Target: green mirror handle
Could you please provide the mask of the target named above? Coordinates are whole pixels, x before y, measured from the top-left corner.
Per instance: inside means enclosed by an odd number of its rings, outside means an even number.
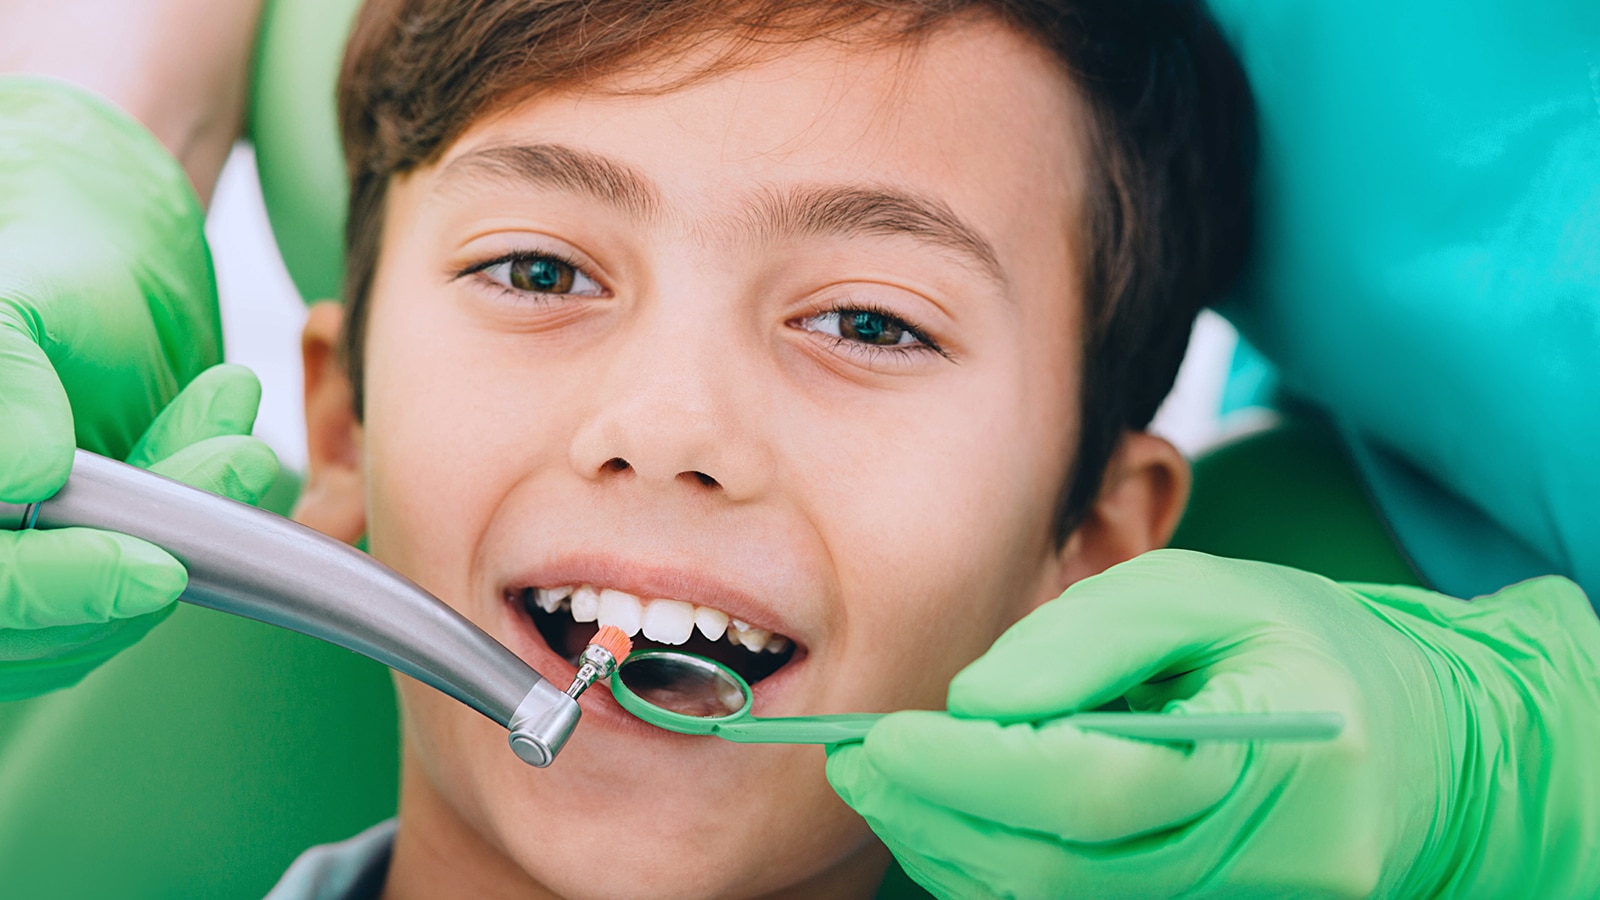
[[[1170,714],[1158,713],[1084,712],[1057,719],[1075,727],[1123,737],[1157,741],[1188,742],[1204,740],[1287,740],[1308,741],[1327,740],[1338,736],[1345,724],[1341,715],[1329,712],[1285,713]],[[712,726],[712,732],[733,742],[835,744],[862,740],[882,714],[845,714],[839,715],[764,719],[749,717]]]
[[[729,741],[744,743],[834,744],[861,741],[870,729],[884,714],[858,713],[762,719],[751,716],[715,725],[712,732]]]
[[[1277,740],[1310,741],[1328,740],[1339,736],[1344,726],[1343,716],[1332,712],[1184,714],[1105,712],[1084,712],[1060,719],[1078,728],[1124,737],[1157,741],[1188,742],[1204,740]]]

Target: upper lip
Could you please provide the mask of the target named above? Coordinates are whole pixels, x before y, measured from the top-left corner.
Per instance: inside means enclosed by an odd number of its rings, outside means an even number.
[[[623,591],[644,600],[663,598],[678,600],[719,610],[749,625],[794,638],[797,625],[791,617],[752,590],[731,583],[703,569],[626,560],[615,556],[596,554],[578,554],[559,557],[533,566],[506,580],[503,592],[509,594],[525,589],[586,585]]]

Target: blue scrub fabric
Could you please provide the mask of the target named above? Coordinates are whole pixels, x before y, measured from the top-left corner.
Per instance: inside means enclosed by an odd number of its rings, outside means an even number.
[[[1600,4],[1592,0],[1418,0],[1211,0],[1211,5],[1244,62],[1261,109],[1262,143],[1258,253],[1238,293],[1221,309],[1278,369],[1283,389],[1330,412],[1397,537],[1423,576],[1446,593],[1470,598],[1537,574],[1563,573],[1600,601],[1600,469],[1590,457],[1600,445]]]

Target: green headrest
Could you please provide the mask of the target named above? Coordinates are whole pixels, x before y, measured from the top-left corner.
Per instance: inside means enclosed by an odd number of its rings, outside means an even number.
[[[281,255],[302,298],[308,302],[339,297],[343,273],[343,233],[348,190],[338,132],[335,88],[348,32],[361,0],[270,0],[263,11],[256,49],[248,129],[255,151],[265,203]]]

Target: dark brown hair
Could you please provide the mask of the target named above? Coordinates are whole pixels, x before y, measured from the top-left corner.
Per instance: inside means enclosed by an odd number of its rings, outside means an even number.
[[[541,92],[638,72],[697,47],[722,46],[727,50],[690,79],[732,69],[780,44],[829,37],[910,41],[962,15],[992,15],[1050,49],[1074,81],[1087,107],[1091,171],[1082,216],[1084,333],[1080,436],[1072,476],[1064,487],[1055,529],[1063,541],[1093,503],[1122,431],[1145,428],[1174,381],[1196,313],[1226,290],[1239,273],[1250,237],[1256,140],[1253,102],[1242,70],[1200,2],[1189,0],[702,0],[368,0],[356,21],[339,81],[339,114],[351,189],[347,234],[345,357],[361,413],[363,340],[389,179],[435,161],[473,121]],[[665,92],[686,82],[656,86]]]

